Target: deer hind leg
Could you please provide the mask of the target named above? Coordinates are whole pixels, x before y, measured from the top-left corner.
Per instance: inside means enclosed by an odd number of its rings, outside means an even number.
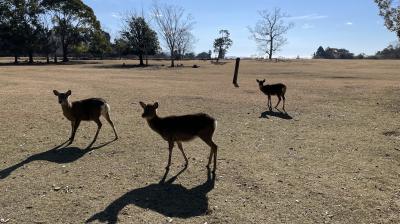
[[[107,121],[111,126],[113,129],[115,136],[115,140],[119,139],[118,138],[118,136],[114,125],[110,117],[109,112],[109,108],[108,104],[107,105],[106,103],[102,109],[101,113]]]
[[[181,142],[177,142],[178,147],[182,153],[183,156],[185,160],[185,167],[189,166],[188,165],[188,161],[189,162],[185,153],[183,149],[182,143]]]
[[[94,120],[96,123],[98,127],[95,135],[93,140],[89,145],[87,148],[89,148],[94,144],[97,139],[99,133],[102,126],[102,124],[99,118],[98,118]]]
[[[277,110],[278,108],[279,103],[280,105],[281,100],[281,96],[279,95],[277,95],[278,99],[278,101],[275,107]]]
[[[286,96],[282,95],[283,101],[283,111],[285,111],[285,97]]]

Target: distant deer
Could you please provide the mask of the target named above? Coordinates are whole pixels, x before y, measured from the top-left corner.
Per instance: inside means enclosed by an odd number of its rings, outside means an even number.
[[[104,99],[98,98],[91,98],[78,101],[70,102],[69,103],[68,98],[71,94],[71,90],[69,90],[65,93],[61,93],[56,90],[53,90],[54,95],[58,96],[58,101],[61,105],[63,112],[64,116],[71,122],[71,127],[72,129],[68,144],[72,144],[74,140],[75,134],[79,126],[81,121],[94,121],[98,127],[95,136],[93,140],[88,147],[89,148],[93,145],[96,140],[102,125],[100,120],[100,116],[104,116],[104,117],[109,123],[112,127],[115,135],[115,140],[117,140],[118,136],[113,123],[110,118],[109,111],[110,111],[110,107]]]
[[[267,104],[270,110],[272,110],[271,94],[272,95],[276,95],[278,98],[278,102],[276,106],[275,105],[276,110],[278,106],[281,101],[282,98],[283,100],[283,109],[285,112],[285,95],[287,87],[285,85],[281,83],[269,85],[264,85],[265,81],[265,79],[261,81],[257,79],[258,80],[256,80],[259,85],[259,89],[266,95],[268,96],[268,100]]]
[[[209,115],[203,113],[179,116],[171,116],[162,118],[157,115],[157,109],[159,105],[157,102],[153,104],[146,104],[140,101],[140,104],[144,111],[142,117],[146,119],[151,129],[159,134],[162,138],[168,142],[169,146],[169,152],[168,163],[166,167],[168,173],[171,162],[172,151],[175,143],[176,142],[185,160],[185,167],[188,167],[188,160],[182,146],[182,142],[186,142],[198,137],[204,141],[211,148],[207,168],[209,168],[213,156],[214,158],[214,167],[213,172],[215,173],[216,169],[217,155],[217,150],[218,146],[213,142],[212,138],[217,125],[217,121]]]

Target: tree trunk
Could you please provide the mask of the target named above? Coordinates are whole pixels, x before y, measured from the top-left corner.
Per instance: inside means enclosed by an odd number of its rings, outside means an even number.
[[[67,51],[67,45],[65,44],[64,43],[62,47],[63,51],[63,62],[68,62],[68,51],[67,53],[68,49]]]
[[[272,58],[273,50],[273,39],[271,39],[269,53],[269,60],[273,59]]]
[[[139,63],[140,66],[144,66],[143,59],[143,54],[139,54],[140,65]]]
[[[54,56],[54,63],[58,63],[58,59],[56,53]]]
[[[29,59],[29,63],[28,61],[29,64],[33,64],[33,56],[32,52],[30,52],[28,53]]]
[[[174,60],[175,60],[174,57],[174,53],[175,52],[171,51],[171,67],[175,67]]]
[[[46,54],[46,63],[49,64],[50,62],[49,54]]]
[[[16,54],[14,57],[14,64],[18,64],[18,56]]]
[[[146,66],[148,66],[148,57],[147,53],[145,57],[146,59]]]

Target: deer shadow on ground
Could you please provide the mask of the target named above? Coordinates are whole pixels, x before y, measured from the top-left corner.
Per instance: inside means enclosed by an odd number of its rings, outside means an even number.
[[[287,113],[288,112],[283,112],[279,110],[277,111],[279,112],[276,112],[272,110],[268,110],[263,112],[262,112],[259,118],[262,118],[269,119],[269,116],[274,117],[275,117],[287,120],[291,120],[294,118]]]
[[[76,147],[63,147],[68,141],[61,144],[47,151],[36,154],[29,157],[21,162],[0,171],[0,179],[4,179],[10,175],[13,172],[19,168],[34,161],[47,161],[60,164],[70,163],[75,161],[79,159],[91,151],[97,149],[101,148],[116,140],[114,140],[102,144],[98,146],[85,149],[81,149]]]
[[[118,215],[123,208],[129,205],[135,205],[141,208],[148,209],[169,217],[186,218],[200,216],[206,214],[208,210],[208,200],[207,193],[213,189],[215,184],[215,174],[208,169],[207,174],[207,181],[200,185],[190,189],[188,189],[179,184],[172,184],[176,179],[186,168],[185,168],[175,176],[165,182],[162,181],[157,184],[152,184],[142,188],[135,189],[125,194],[110,204],[102,211],[94,215],[85,222],[88,223],[95,221],[105,222],[113,224],[118,222]]]

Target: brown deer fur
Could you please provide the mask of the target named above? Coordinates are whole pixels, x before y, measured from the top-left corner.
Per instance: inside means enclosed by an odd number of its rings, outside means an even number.
[[[58,96],[58,101],[61,105],[63,112],[64,116],[71,122],[71,129],[72,127],[71,135],[69,139],[69,145],[74,141],[75,134],[79,126],[81,121],[94,121],[98,127],[95,136],[93,140],[87,148],[91,147],[96,140],[102,125],[100,120],[100,116],[104,116],[104,117],[109,123],[112,127],[115,135],[115,140],[118,139],[118,136],[113,123],[110,118],[109,112],[110,108],[104,99],[98,98],[91,98],[78,101],[70,102],[69,103],[68,98],[71,94],[71,90],[69,90],[65,93],[61,93],[56,90],[53,90],[54,95]]]
[[[267,105],[271,111],[272,109],[271,95],[276,95],[278,98],[278,102],[275,107],[277,109],[278,106],[281,101],[282,98],[283,100],[283,109],[285,112],[285,95],[287,87],[283,84],[281,83],[268,85],[264,85],[265,81],[265,79],[261,81],[257,79],[258,80],[256,80],[259,85],[259,89],[266,95],[268,96],[268,100]]]
[[[169,154],[168,163],[166,169],[169,170],[171,163],[172,150],[175,142],[176,142],[185,160],[185,168],[188,164],[188,160],[185,154],[182,146],[182,142],[186,142],[198,137],[204,141],[211,148],[207,168],[209,168],[213,156],[214,158],[214,173],[216,169],[217,151],[218,146],[214,143],[212,139],[216,126],[216,120],[210,116],[203,113],[179,116],[159,117],[157,114],[158,103],[150,104],[146,104],[140,101],[140,104],[144,111],[142,117],[146,119],[151,129],[159,134],[162,138],[168,142],[169,146]]]

